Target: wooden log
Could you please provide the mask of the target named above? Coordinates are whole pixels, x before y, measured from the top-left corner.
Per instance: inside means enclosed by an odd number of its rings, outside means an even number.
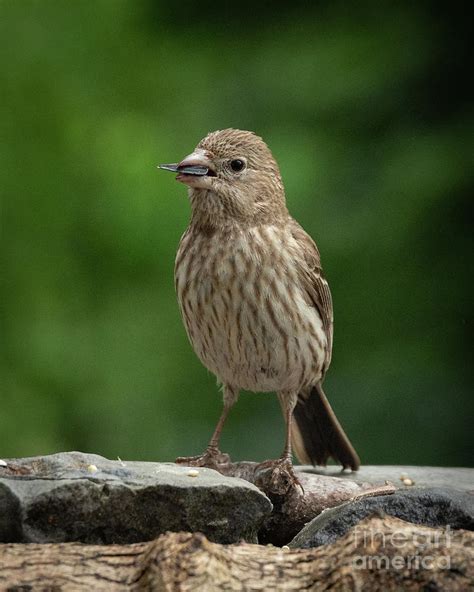
[[[474,585],[474,534],[468,531],[431,528],[412,524],[387,516],[367,518],[333,544],[308,550],[297,550],[248,544],[222,545],[210,542],[200,533],[168,533],[151,542],[128,545],[93,546],[74,543],[54,544],[14,544],[0,545],[0,589],[10,591],[33,590],[142,591],[150,590],[167,592],[202,591],[211,592],[226,589],[238,591],[251,590],[293,591],[300,590],[337,591],[364,590],[393,590],[416,591],[422,589],[456,591],[466,591]]]

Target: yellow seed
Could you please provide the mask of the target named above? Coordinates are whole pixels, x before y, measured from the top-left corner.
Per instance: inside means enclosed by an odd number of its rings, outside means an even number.
[[[88,465],[87,470],[88,472],[93,473],[97,472],[98,470],[97,466],[93,464],[89,464],[91,465]]]
[[[407,486],[411,486],[414,485],[414,481],[407,477],[402,480],[403,484]]]
[[[193,477],[197,477],[199,475],[199,471],[195,469],[190,469],[187,474],[188,476]]]

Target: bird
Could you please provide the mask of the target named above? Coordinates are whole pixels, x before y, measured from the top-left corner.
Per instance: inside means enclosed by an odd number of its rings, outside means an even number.
[[[330,289],[323,273],[320,254],[315,242],[288,212],[282,179],[277,162],[264,140],[254,132],[230,128],[211,132],[199,142],[193,152],[177,163],[160,167],[177,173],[176,180],[187,186],[191,210],[190,222],[180,241],[175,262],[175,287],[180,310],[189,341],[202,364],[216,376],[223,392],[222,412],[206,450],[197,456],[179,458],[175,461],[185,465],[218,467],[230,461],[229,456],[221,452],[219,445],[222,429],[231,409],[238,399],[240,390],[277,393],[286,424],[285,443],[280,458],[263,462],[298,485],[292,461],[293,452],[302,464],[325,465],[331,457],[345,469],[357,470],[360,465],[359,457],[340,424],[323,390],[322,384],[331,361],[333,338],[333,307]]]

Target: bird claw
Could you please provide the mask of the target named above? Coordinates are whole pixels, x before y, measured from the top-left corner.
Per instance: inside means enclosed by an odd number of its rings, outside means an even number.
[[[257,471],[259,474],[257,480],[257,485],[266,492],[276,495],[284,495],[299,487],[304,496],[304,489],[294,470],[291,459],[287,458],[281,458],[273,460],[268,460],[258,464]]]
[[[175,463],[187,466],[204,467],[210,468],[218,470],[224,465],[230,464],[230,457],[228,454],[224,453],[217,449],[212,448],[208,448],[203,454],[189,457],[178,457],[175,461]]]

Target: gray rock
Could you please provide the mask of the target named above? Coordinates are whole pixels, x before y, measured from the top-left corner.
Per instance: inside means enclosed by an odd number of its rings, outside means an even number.
[[[435,467],[427,466],[375,465],[363,465],[357,472],[341,471],[340,467],[332,466],[325,468],[306,466],[298,467],[298,470],[310,475],[336,477],[342,480],[362,484],[382,484],[387,480],[397,487],[405,488],[402,478],[407,477],[417,486],[430,487],[447,487],[459,490],[467,490],[474,491],[474,469],[468,468]]]
[[[324,511],[310,522],[294,537],[289,546],[295,548],[309,548],[332,543],[360,521],[373,514],[387,514],[409,522],[436,527],[450,525],[451,528],[459,529],[474,530],[474,493],[469,491],[459,491],[449,488],[421,488],[417,487],[398,491],[394,494],[363,498],[350,501]]]
[[[268,498],[253,485],[241,479],[226,477],[211,469],[201,468],[195,470],[169,463],[133,462],[111,461],[98,455],[70,452],[41,457],[5,460],[6,465],[0,463],[0,542],[62,542],[77,541],[92,544],[130,543],[150,540],[167,531],[201,531],[213,542],[230,543],[241,541],[256,542],[257,532],[263,521],[271,512],[272,506]]]

